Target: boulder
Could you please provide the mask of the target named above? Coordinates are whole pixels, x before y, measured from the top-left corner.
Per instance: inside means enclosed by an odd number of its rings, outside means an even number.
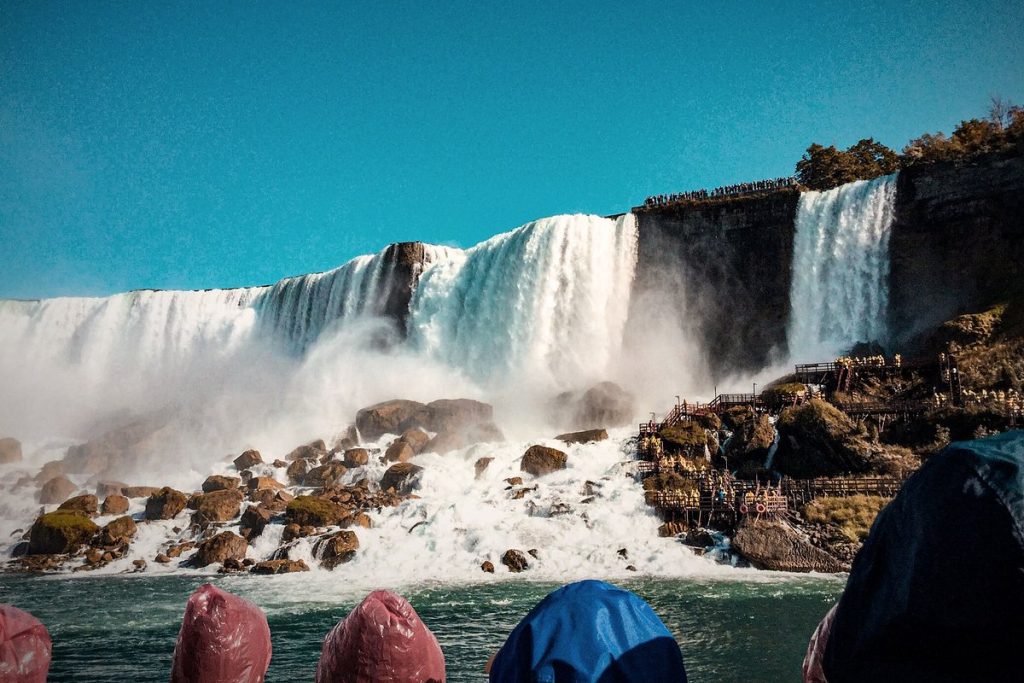
[[[137,533],[137,526],[134,520],[129,516],[122,516],[110,522],[103,528],[100,540],[100,544],[104,546],[117,546],[130,543]]]
[[[237,489],[229,489],[227,490],[218,490],[197,496],[194,508],[196,511],[192,518],[192,523],[201,526],[205,526],[212,523],[226,522],[233,519],[239,515],[241,503],[243,499],[243,493]]]
[[[241,471],[253,467],[254,465],[264,463],[261,455],[258,451],[250,449],[244,452],[232,461],[237,470]]]
[[[97,515],[99,507],[98,501],[96,496],[91,494],[84,494],[67,499],[57,507],[59,511],[71,511],[80,512],[91,517]]]
[[[604,429],[591,429],[582,431],[560,434],[554,438],[567,444],[584,444],[598,442],[608,439],[608,432]]]
[[[99,530],[98,526],[84,514],[76,512],[58,511],[41,515],[35,522],[30,530],[28,551],[28,555],[73,553],[90,541]]]
[[[286,475],[289,481],[292,485],[302,485],[306,475],[310,468],[310,462],[306,459],[300,458],[294,460],[288,467],[286,471]]]
[[[0,464],[7,464],[21,461],[23,456],[21,443],[16,439],[10,437],[0,438]]]
[[[369,461],[369,453],[366,449],[360,448],[351,448],[344,451],[343,462],[344,465],[350,468],[360,467],[367,465]]]
[[[392,489],[399,495],[403,496],[408,495],[421,486],[423,471],[422,467],[408,463],[397,463],[387,469],[380,482],[380,489],[385,492]]]
[[[474,464],[475,478],[479,479],[493,461],[494,457],[481,457]]]
[[[163,487],[147,499],[145,511],[145,520],[163,520],[172,519],[185,509],[188,499],[185,494],[169,487]]]
[[[41,488],[39,494],[39,503],[46,504],[61,503],[74,493],[78,489],[65,475],[59,475],[48,480]]]
[[[359,547],[359,540],[355,533],[351,531],[343,530],[317,541],[314,547],[314,556],[319,558],[323,569],[333,569],[340,564],[350,561],[354,556]]]
[[[209,493],[216,491],[235,489],[239,487],[241,481],[239,477],[234,477],[219,475],[211,475],[202,483],[202,492]]]
[[[513,573],[518,573],[527,569],[529,565],[526,553],[516,549],[509,549],[502,555],[501,562]]]
[[[541,476],[566,468],[567,456],[564,452],[544,446],[536,445],[530,447],[523,455],[520,465],[521,470],[535,476]]]
[[[216,563],[223,563],[230,558],[240,562],[245,556],[248,545],[245,539],[229,531],[224,531],[200,544],[193,560],[196,567],[203,567]]]
[[[104,498],[111,495],[124,495],[123,490],[129,486],[123,482],[107,480],[109,481],[102,481],[97,484],[95,493],[98,498]]]
[[[393,442],[385,453],[385,462],[399,462],[403,463],[408,461],[414,457],[416,453],[410,444],[400,438]]]
[[[796,478],[808,478],[866,472],[870,469],[869,454],[858,440],[856,425],[847,415],[828,403],[819,399],[813,399],[803,404],[783,410],[776,425],[781,437],[773,465],[775,469],[784,474]]]
[[[125,486],[121,491],[122,495],[130,499],[133,498],[147,498],[155,494],[160,491],[160,487],[144,486]]]
[[[33,476],[33,481],[40,485],[55,477],[65,474],[64,464],[60,461],[48,461],[42,466],[37,474]]]
[[[272,467],[277,468],[287,468],[288,464],[286,461],[279,459],[275,459],[272,463]]]
[[[359,445],[359,436],[356,427],[350,424],[342,433],[335,437],[333,450],[340,452],[351,449]]]
[[[240,534],[250,542],[262,534],[263,530],[270,521],[272,514],[271,510],[261,504],[257,506],[250,506],[245,509],[241,516],[240,523]]]
[[[349,469],[339,462],[331,462],[329,463],[315,467],[308,472],[304,479],[304,485],[318,487],[330,486],[339,482]]]
[[[410,428],[403,432],[400,439],[409,445],[412,449],[414,454],[420,454],[430,440],[429,435],[423,429],[417,428]]]
[[[285,515],[288,523],[300,526],[324,527],[338,525],[351,516],[348,508],[328,500],[312,496],[298,496],[287,505]]]
[[[504,441],[504,436],[500,429],[492,422],[483,422],[467,426],[457,430],[453,429],[447,429],[440,432],[424,447],[423,451],[443,454],[462,449],[477,443]]]
[[[481,565],[481,571],[488,573],[495,573],[495,568],[492,562],[488,561],[484,561]]]
[[[129,499],[123,495],[115,494],[111,494],[104,499],[101,510],[103,515],[123,514],[127,512],[129,508]]]
[[[259,562],[252,566],[250,572],[254,574],[267,575],[272,575],[305,571],[309,571],[308,565],[302,560],[297,560],[279,559]]]
[[[247,486],[250,491],[271,490],[285,489],[285,485],[271,477],[259,476],[261,477],[253,477],[248,481]]]
[[[357,411],[356,426],[361,437],[366,441],[375,441],[385,434],[400,434],[410,428],[426,426],[430,420],[430,409],[425,405],[419,402],[404,400],[390,400]]]
[[[429,431],[438,432],[464,432],[471,427],[479,424],[493,422],[493,407],[486,403],[468,399],[442,399],[431,402],[427,406],[429,417],[425,426]]]
[[[846,570],[843,563],[828,553],[816,547],[802,534],[787,523],[780,520],[759,519],[748,517],[742,521],[732,541],[732,548],[756,567],[764,569],[795,572],[821,572],[832,573]]]
[[[605,425],[613,427],[626,426],[632,423],[634,412],[634,396],[613,382],[602,382],[592,387],[581,394],[569,392],[559,395],[552,404],[552,411],[559,423],[566,424],[575,429],[592,429],[599,425]]]
[[[286,455],[284,459],[289,462],[301,460],[318,460],[324,456],[327,452],[326,446],[324,444],[323,440],[319,440],[299,446]]]
[[[136,465],[142,457],[152,454],[160,444],[159,431],[162,427],[158,420],[146,419],[114,428],[87,442],[69,448],[64,458],[66,471],[94,475],[108,475],[113,472],[122,472]]]
[[[273,513],[283,512],[289,502],[294,499],[294,496],[284,490],[268,489],[262,489],[254,491],[250,491],[248,497],[250,501],[258,505],[262,505],[268,510]]]

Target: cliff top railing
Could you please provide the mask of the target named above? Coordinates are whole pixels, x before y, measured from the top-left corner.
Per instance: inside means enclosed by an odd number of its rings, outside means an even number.
[[[783,190],[796,189],[800,186],[795,177],[784,177],[718,187],[711,190],[701,189],[677,193],[653,195],[646,198],[642,206],[634,207],[634,211],[639,210],[648,210],[663,207],[754,195]]]

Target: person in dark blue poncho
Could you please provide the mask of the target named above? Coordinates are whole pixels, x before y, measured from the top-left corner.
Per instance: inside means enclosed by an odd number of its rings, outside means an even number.
[[[852,683],[862,681],[943,682],[1024,680],[1021,649],[1024,644],[1024,431],[1014,431],[984,439],[954,443],[931,458],[905,484],[896,497],[878,516],[864,545],[854,561],[844,594],[814,635],[803,670],[806,683]]]
[[[648,604],[635,594],[600,581],[589,580],[567,585],[549,594],[517,625],[495,657],[490,672],[490,683],[663,683],[685,683],[687,679],[680,649],[673,636]]]

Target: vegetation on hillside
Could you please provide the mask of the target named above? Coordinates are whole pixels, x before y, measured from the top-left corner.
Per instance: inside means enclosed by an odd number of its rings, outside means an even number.
[[[856,180],[867,180],[913,166],[946,161],[963,162],[983,154],[1015,150],[1024,151],[1024,108],[998,98],[993,97],[987,118],[961,121],[948,138],[941,132],[925,134],[909,142],[899,154],[870,138],[863,139],[845,150],[813,143],[796,166],[796,176],[801,183],[810,189],[823,190]]]
[[[851,542],[861,542],[866,538],[875,519],[890,499],[885,497],[864,495],[854,495],[846,497],[824,497],[815,499],[806,505],[803,511],[804,516],[809,522],[817,524],[827,524],[837,526]]]

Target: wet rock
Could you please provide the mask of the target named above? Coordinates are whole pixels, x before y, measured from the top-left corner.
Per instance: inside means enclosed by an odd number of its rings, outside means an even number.
[[[557,435],[555,439],[567,444],[584,444],[602,441],[608,439],[608,432],[604,429],[591,429],[582,431],[573,432]]]
[[[365,513],[360,512],[352,517],[351,522],[352,526],[357,526],[368,529],[373,527],[371,518]]]
[[[133,498],[147,498],[155,494],[160,491],[160,487],[144,486],[126,486],[122,489],[121,494],[130,499]]]
[[[103,555],[103,551],[96,548],[89,548],[85,553],[84,558],[87,565],[99,565],[102,561]]]
[[[123,482],[111,480],[108,480],[97,483],[95,493],[98,498],[104,498],[110,495],[123,495],[123,491],[128,485]]]
[[[409,463],[398,463],[388,468],[382,477],[380,484],[381,490],[386,492],[393,489],[400,496],[408,495],[421,486],[423,468]]]
[[[51,504],[63,502],[78,489],[65,475],[59,475],[48,480],[41,488],[39,494],[39,502],[43,504]]]
[[[42,466],[37,474],[32,478],[35,483],[40,485],[55,477],[65,474],[64,464],[60,461],[49,461]]]
[[[527,569],[529,565],[526,554],[519,550],[513,549],[509,549],[502,556],[501,561],[511,572],[518,573]]]
[[[232,557],[228,557],[223,563],[221,567],[218,571],[218,573],[232,573],[242,571],[244,566],[242,562]]]
[[[399,438],[389,447],[385,453],[385,462],[399,462],[403,463],[408,461],[415,456],[415,452],[410,444]]]
[[[245,470],[263,462],[261,454],[255,450],[247,450],[232,461],[237,470]]]
[[[11,437],[0,438],[0,464],[7,464],[21,461],[23,456],[21,443],[18,440]]]
[[[137,532],[137,526],[133,519],[129,516],[122,516],[110,522],[103,528],[99,543],[104,546],[117,546],[129,544],[135,536]]]
[[[234,477],[218,475],[212,475],[203,482],[202,487],[203,494],[218,491],[235,489],[239,487],[241,481],[239,477]]]
[[[262,489],[249,492],[249,500],[264,507],[272,513],[279,513],[284,511],[288,503],[295,498],[293,495],[284,490],[270,489]]]
[[[492,422],[481,422],[481,423],[469,425],[458,430],[448,429],[440,432],[424,447],[423,451],[444,454],[465,448],[477,443],[504,441],[504,436],[500,429]]]
[[[45,555],[75,552],[83,545],[89,542],[99,529],[86,515],[76,512],[59,511],[41,515],[34,523],[30,531],[29,544],[27,551],[29,555]]]
[[[342,505],[315,496],[298,496],[288,504],[285,513],[287,523],[302,526],[322,527],[338,525],[350,516],[349,509]]]
[[[784,474],[797,478],[807,478],[864,472],[870,469],[870,453],[857,438],[856,424],[846,415],[830,404],[819,399],[813,399],[803,404],[783,410],[776,424],[780,434],[779,446],[775,456],[774,467]]]
[[[638,571],[635,565],[630,564],[625,567],[626,570],[634,572]]]
[[[64,458],[65,468],[69,472],[106,476],[113,472],[122,472],[136,465],[144,456],[152,454],[159,441],[158,432],[162,425],[158,421],[147,419],[116,427],[85,443],[73,446],[68,449]]]
[[[320,559],[321,566],[327,569],[331,569],[354,558],[355,554],[359,547],[358,537],[353,531],[342,530],[317,542],[314,547],[314,555]]]
[[[565,425],[578,430],[594,429],[598,424],[613,427],[631,425],[634,413],[634,396],[613,382],[602,382],[582,393],[576,392],[566,392],[556,397],[549,405],[554,424]]]
[[[240,534],[250,542],[261,535],[266,526],[270,521],[272,515],[271,511],[262,505],[257,506],[250,506],[242,513],[240,521]]]
[[[165,520],[174,518],[186,507],[188,498],[185,494],[169,487],[163,487],[148,498],[145,510],[145,520]]]
[[[430,416],[430,411],[427,406],[419,402],[404,400],[390,400],[357,411],[356,427],[363,439],[370,442],[375,441],[385,434],[401,434],[407,429],[424,426],[428,423]]]
[[[478,424],[493,421],[493,407],[486,403],[468,399],[442,399],[428,403],[429,418],[426,424],[427,429],[434,432],[459,432]]]
[[[493,461],[494,457],[481,457],[474,464],[475,478],[479,479]]]
[[[685,523],[679,522],[666,522],[659,526],[658,533],[659,537],[674,537],[686,533],[687,527]]]
[[[303,536],[303,528],[296,524],[290,523],[285,525],[282,535],[282,542],[287,543]],[[275,559],[280,556],[275,552]],[[287,557],[286,552],[282,557]]]
[[[115,494],[109,494],[104,500],[101,509],[103,515],[123,514],[129,510],[129,499],[123,495]]]
[[[67,499],[58,506],[58,510],[80,512],[91,517],[97,515],[99,507],[97,497],[91,494],[84,494]]]
[[[701,529],[693,529],[687,532],[682,542],[689,546],[697,548],[706,548],[714,546],[716,542],[714,535],[707,529],[699,528]]]
[[[403,432],[400,439],[411,447],[414,454],[418,454],[423,451],[430,440],[429,434],[420,428],[410,428]]]
[[[481,565],[481,570],[486,573],[495,573],[495,568],[492,562],[488,561],[484,561]]]
[[[163,553],[159,553],[155,556],[154,561],[161,564],[167,564],[171,562],[171,558],[167,555]]]
[[[351,468],[360,467],[367,465],[369,461],[369,452],[363,448],[352,448],[344,451],[343,462],[344,465]]]
[[[319,460],[328,452],[322,439],[313,442],[299,446],[286,455],[284,459],[289,462],[303,460]]]
[[[192,518],[192,523],[200,526],[204,526],[214,523],[226,522],[233,519],[239,515],[241,503],[243,499],[243,493],[237,489],[228,489],[226,490],[218,490],[197,496],[195,506],[196,511]]]
[[[757,568],[796,572],[822,572],[831,573],[843,571],[844,567],[840,561],[828,553],[812,545],[809,539],[788,524],[782,521],[752,518],[748,517],[740,525],[732,541],[732,548]]]
[[[193,561],[196,567],[204,567],[216,563],[223,563],[230,558],[240,562],[244,557],[248,546],[245,539],[229,531],[224,531],[200,544]]]
[[[132,561],[132,563],[136,571],[140,572],[145,570],[147,565],[146,561],[140,558]]]
[[[192,541],[187,541],[182,543],[170,546],[167,551],[167,555],[172,558],[177,558],[183,553],[191,550],[196,547],[196,543]]]
[[[538,549],[534,548],[527,551],[527,553],[531,556],[536,559],[539,559],[539,553]]]
[[[523,480],[522,477],[514,476],[516,477],[510,477],[503,480],[510,486],[519,486],[523,484]]]
[[[303,560],[293,560],[281,559],[255,563],[249,571],[254,574],[269,575],[309,571],[309,568]]]
[[[290,483],[295,486],[302,485],[306,475],[310,468],[310,463],[305,459],[300,458],[293,461],[288,467],[286,471],[286,475]]]
[[[289,464],[285,461],[280,459],[275,459],[271,465],[275,468],[286,468]]]
[[[262,477],[254,477],[249,480],[247,487],[250,491],[267,490],[275,490],[284,489],[285,485],[271,477]]]
[[[520,469],[535,476],[542,476],[560,470],[565,469],[567,461],[567,455],[560,450],[538,445],[530,447],[524,454],[521,460]]]
[[[304,485],[318,487],[330,486],[339,482],[349,469],[339,462],[332,462],[312,469],[306,474],[304,481]]]

